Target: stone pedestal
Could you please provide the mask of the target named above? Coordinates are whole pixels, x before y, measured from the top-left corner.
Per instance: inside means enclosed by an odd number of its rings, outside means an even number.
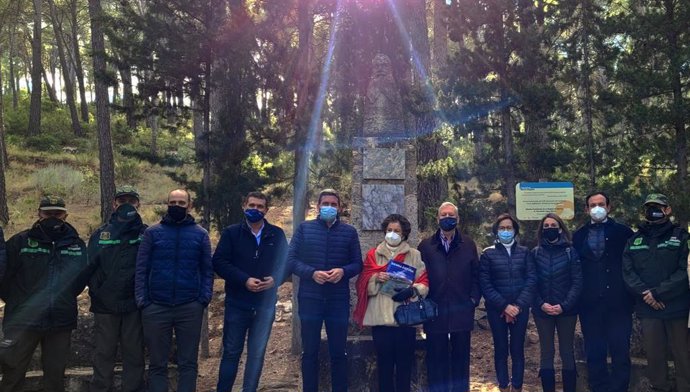
[[[411,141],[403,137],[361,137],[355,139],[355,147],[353,154],[352,224],[358,229],[363,254],[383,240],[384,235],[381,229],[381,224],[384,218],[393,213],[403,214],[412,224],[412,232],[408,241],[414,247],[418,243],[417,200],[417,180],[416,173],[417,165],[415,147]]]

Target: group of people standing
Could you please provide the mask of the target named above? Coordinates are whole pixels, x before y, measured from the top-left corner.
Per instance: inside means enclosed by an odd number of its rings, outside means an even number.
[[[437,211],[438,230],[414,248],[407,242],[412,229],[406,217],[394,213],[381,222],[381,242],[362,256],[357,230],[339,219],[342,207],[339,192],[327,188],[317,196],[318,217],[299,224],[289,244],[282,229],[266,221],[269,199],[260,192],[250,192],[243,200],[244,220],[224,229],[214,253],[207,233],[189,213],[193,201],[186,190],[170,191],[167,212],[160,223],[147,228],[139,215],[140,196],[133,187],[121,187],[113,197],[113,217],[91,235],[87,246],[67,220],[67,209],[62,198],[42,197],[35,225],[7,240],[6,248],[0,231],[0,296],[6,303],[0,352],[3,374],[0,391],[21,391],[33,352],[40,343],[45,391],[63,391],[71,334],[77,323],[77,297],[88,284],[95,324],[92,392],[108,391],[112,385],[116,354],[119,346],[123,361],[122,391],[144,391],[145,346],[149,354],[148,391],[168,391],[168,362],[175,334],[179,392],[196,391],[198,349],[204,309],[212,298],[214,273],[225,280],[224,344],[216,391],[229,392],[234,386],[245,341],[247,349],[242,391],[257,391],[274,317],[278,287],[294,273],[301,327],[303,392],[319,391],[319,355],[322,329],[325,325],[331,368],[331,389],[335,392],[348,391],[346,341],[350,320],[350,279],[356,278],[357,302],[352,319],[361,327],[370,327],[376,352],[379,391],[410,392],[417,328],[398,325],[393,314],[401,304],[425,298],[437,303],[438,317],[424,323],[428,383],[430,392],[469,391],[470,346],[475,310],[483,295],[493,338],[496,376],[500,391],[522,391],[525,364],[524,345],[530,309],[539,335],[541,357],[539,374],[544,392],[556,392],[555,334],[558,338],[564,392],[574,392],[577,379],[573,343],[578,314],[584,337],[591,392],[627,392],[631,369],[629,352],[633,309],[641,321],[650,381],[654,390],[671,391],[666,359],[671,350],[676,369],[676,391],[690,392],[690,354],[688,350],[688,312],[690,308],[688,277],[688,232],[670,221],[671,207],[665,195],[649,194],[644,204],[645,220],[637,232],[607,216],[612,206],[606,193],[588,194],[584,205],[590,221],[572,235],[557,214],[546,214],[539,224],[536,247],[531,250],[519,243],[520,223],[509,214],[500,214],[491,226],[496,243],[480,253],[472,239],[460,231],[457,206],[444,201]],[[391,285],[390,264],[400,263],[413,272],[408,285]]]

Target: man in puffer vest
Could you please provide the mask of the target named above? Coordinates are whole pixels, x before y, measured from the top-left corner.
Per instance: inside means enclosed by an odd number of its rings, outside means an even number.
[[[688,286],[687,264],[688,254],[688,233],[686,227],[681,227],[671,222],[670,217],[672,210],[667,197],[661,194],[649,194],[644,204],[645,222],[639,225],[639,230],[628,241],[623,256],[623,275],[625,283],[635,296],[635,311],[641,323],[643,343],[648,362],[647,373],[653,391],[665,391],[690,392],[690,354],[688,350],[688,336],[687,319],[690,306],[690,290]],[[668,368],[669,348],[672,355],[675,367],[675,389],[668,378]]]
[[[189,212],[191,208],[191,196],[186,190],[178,189],[171,192],[168,197],[168,210],[161,222],[146,229],[138,253],[135,280],[135,293],[137,305],[141,308],[145,342],[149,352],[149,392],[168,392],[168,361],[175,332],[178,375],[177,392],[195,392],[198,369],[198,350],[204,308],[209,304],[212,295],[213,277],[210,242],[208,232],[197,224]]]
[[[43,369],[43,390],[53,392],[64,392],[64,375],[70,348],[71,332],[77,326],[77,297],[84,289],[88,280],[86,247],[73,226],[66,222],[67,210],[63,198],[47,196],[41,199],[38,212],[39,219],[32,227],[13,236],[7,242],[7,269],[0,289],[0,296],[6,304],[3,322],[5,337],[2,342],[3,360],[3,375],[0,389],[4,392],[18,392],[23,390],[25,375],[35,349],[40,344]]]
[[[90,392],[108,392],[112,385],[117,349],[120,345],[123,366],[122,377],[122,392],[134,392],[144,390],[144,346],[141,314],[136,304],[134,292],[134,279],[138,249],[146,226],[137,211],[140,203],[139,195],[134,187],[124,186],[116,190],[113,203],[114,211],[109,221],[94,232],[89,241],[89,264],[95,270],[89,282],[89,294],[91,298],[91,310],[94,314],[95,327],[94,334],[93,378],[90,387]]]

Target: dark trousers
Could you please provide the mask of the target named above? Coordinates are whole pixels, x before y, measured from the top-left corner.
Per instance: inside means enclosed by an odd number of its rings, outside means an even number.
[[[234,384],[238,369],[246,338],[247,352],[242,392],[253,392],[257,390],[264,361],[264,356],[275,315],[275,307],[254,310],[242,309],[226,305],[224,319],[223,346],[223,353],[219,369],[219,375],[217,387],[217,392],[230,392]]]
[[[6,331],[6,338],[15,339],[16,343],[11,347],[7,360],[10,364],[2,364],[3,376],[0,385],[0,392],[18,392],[23,391],[26,372],[36,347],[41,344],[41,358],[43,373],[43,386],[45,392],[64,392],[64,374],[69,354],[71,335],[71,330],[41,332],[24,330],[26,331]]]
[[[415,347],[416,329],[411,327],[374,326],[372,329],[372,336],[377,356],[377,363],[379,392],[410,392],[411,388],[411,377],[415,353]]]
[[[494,345],[494,360],[497,379],[500,388],[505,388],[511,385],[516,388],[522,388],[525,364],[524,351],[524,345],[527,326],[529,318],[529,312],[525,309],[518,315],[514,323],[508,323],[501,316],[502,312],[490,309],[487,312],[487,316],[491,329]],[[512,360],[512,379],[510,378],[508,370],[508,358],[509,354]]]
[[[688,335],[687,318],[669,320],[657,319],[640,319],[642,330],[644,348],[647,356],[647,374],[649,378],[652,391],[671,392],[690,392],[690,361],[688,349]],[[674,361],[676,381],[676,388],[674,389],[668,377],[668,367],[667,363],[669,351],[669,346]]]
[[[178,373],[178,383],[177,392],[195,392],[198,367],[198,351],[204,306],[200,303],[196,301],[177,306],[164,306],[153,303],[142,310],[142,319],[145,339],[149,352],[149,392],[168,392],[168,362],[172,344],[173,330],[175,335],[176,342]]]
[[[584,339],[588,373],[588,379],[591,392],[627,392],[631,374],[630,341],[632,330],[632,316],[630,312],[618,310],[614,307],[609,307],[604,304],[588,304],[580,311],[580,321]],[[611,369],[609,373],[607,358],[609,352],[611,357]]]
[[[465,392],[469,391],[469,375],[470,355],[471,331],[462,331],[464,332],[442,333],[431,333],[427,334],[427,371],[429,387],[429,392]]]
[[[322,327],[325,323],[330,358],[332,392],[346,392],[348,389],[346,345],[349,315],[349,299],[341,299],[337,300],[323,299],[299,298],[299,314],[301,325],[301,334],[303,349],[301,365],[302,365],[303,392],[318,392],[319,364],[319,353]]]
[[[574,345],[574,335],[577,318],[576,314],[571,316],[539,317],[534,317],[539,337],[540,349],[540,368],[550,370],[554,369],[555,346],[555,333],[558,332],[559,351],[562,364],[562,370],[566,371],[571,370],[575,370]]]
[[[89,392],[108,392],[113,384],[114,369],[118,345],[121,351],[123,368],[122,377],[122,392],[133,392],[142,391],[144,386],[144,372],[145,368],[143,331],[140,311],[130,313],[122,314],[94,314],[94,337],[93,376],[90,386]]]

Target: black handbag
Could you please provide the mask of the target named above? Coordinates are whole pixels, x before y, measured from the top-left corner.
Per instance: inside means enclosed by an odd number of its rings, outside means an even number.
[[[422,298],[416,288],[412,287],[419,299],[417,301],[407,302],[398,306],[394,313],[394,317],[397,324],[401,326],[415,326],[432,320],[438,316],[438,308],[436,303],[429,299]]]

